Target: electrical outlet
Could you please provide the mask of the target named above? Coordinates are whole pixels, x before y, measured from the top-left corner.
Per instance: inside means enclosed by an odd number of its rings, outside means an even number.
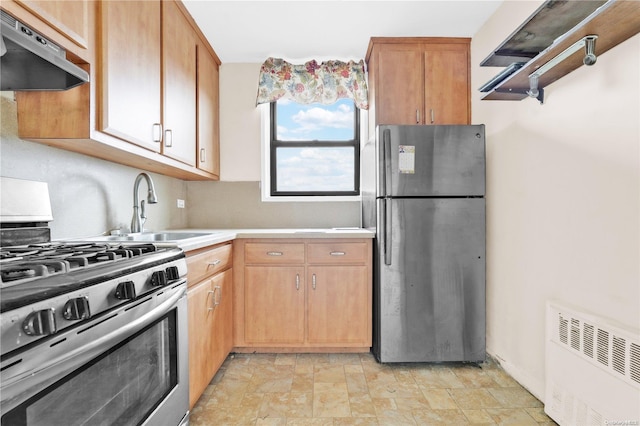
[[[181,199],[177,199],[177,207],[180,208],[185,208],[185,201]]]

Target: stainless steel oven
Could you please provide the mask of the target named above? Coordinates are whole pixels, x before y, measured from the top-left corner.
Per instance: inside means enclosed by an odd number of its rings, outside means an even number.
[[[30,231],[29,243],[0,248],[0,351],[0,422],[2,426],[39,425],[159,425],[175,426],[188,424],[188,359],[186,289],[186,263],[182,249],[156,244],[33,241],[34,232]],[[19,242],[19,231],[12,229],[11,242]],[[22,228],[33,228],[30,223]]]

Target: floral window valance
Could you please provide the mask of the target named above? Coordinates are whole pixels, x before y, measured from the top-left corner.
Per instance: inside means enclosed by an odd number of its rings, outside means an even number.
[[[344,62],[335,60],[323,62],[319,65],[314,59],[302,65],[294,65],[278,58],[268,58],[263,64],[260,71],[258,92],[256,104],[273,102],[281,98],[287,98],[302,104],[318,103],[325,104],[331,104],[342,98],[350,98],[354,100],[356,106],[361,109],[368,109],[368,97],[363,60]]]

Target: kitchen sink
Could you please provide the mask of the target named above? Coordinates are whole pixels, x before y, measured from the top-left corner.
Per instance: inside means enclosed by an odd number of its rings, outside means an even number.
[[[105,236],[94,238],[91,240],[110,241],[136,241],[151,242],[174,241],[178,241],[200,237],[209,237],[218,233],[216,232],[150,232],[148,233],[134,233],[117,235]]]

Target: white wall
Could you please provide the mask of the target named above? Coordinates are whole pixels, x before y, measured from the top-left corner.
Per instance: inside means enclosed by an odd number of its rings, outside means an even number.
[[[540,398],[544,399],[545,302],[555,299],[608,318],[628,327],[640,328],[640,34],[602,55],[593,67],[584,66],[545,88],[545,102],[541,106],[534,98],[517,101],[481,101],[477,88],[499,72],[500,68],[482,68],[477,65],[542,3],[538,1],[506,1],[472,39],[472,101],[473,123],[486,123],[487,156],[487,346],[489,353],[497,357],[511,374]]]
[[[223,63],[220,69],[220,106],[221,182],[188,182],[188,225],[195,228],[315,228],[360,226],[360,202],[262,202],[260,189],[261,169],[261,112],[255,103],[256,99],[260,64],[244,63]]]
[[[130,226],[133,208],[133,187],[136,176],[141,170],[62,150],[35,143],[20,140],[17,136],[17,114],[12,92],[2,92],[0,99],[1,123],[0,156],[0,176],[48,182],[54,220],[50,225],[53,239],[58,239],[98,235],[112,229]],[[180,180],[151,173],[160,203],[148,206],[146,228],[153,230],[184,227],[188,224],[185,210],[176,208],[176,198],[186,198],[186,183]],[[146,197],[146,183],[141,182],[140,197]]]

